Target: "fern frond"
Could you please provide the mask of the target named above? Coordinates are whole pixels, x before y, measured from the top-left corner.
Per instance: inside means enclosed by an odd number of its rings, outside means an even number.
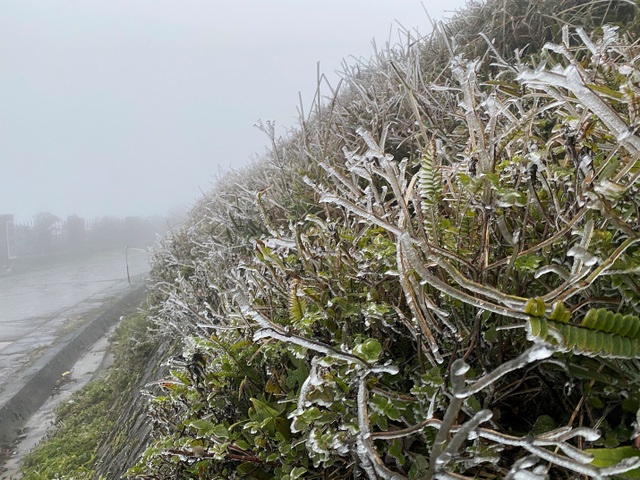
[[[297,323],[301,321],[304,315],[306,309],[306,305],[303,299],[298,296],[298,284],[299,283],[295,282],[290,292],[289,299],[289,309],[290,321],[293,323]]]
[[[433,142],[429,142],[424,152],[420,161],[419,180],[419,185],[421,200],[421,208],[424,218],[425,228],[430,237],[435,238],[437,223],[436,221],[441,189],[441,175],[436,163],[436,150]]]
[[[440,174],[436,167],[435,162],[436,153],[434,143],[430,142],[424,152],[420,161],[419,182],[421,198],[421,204],[422,212],[428,214],[438,204],[439,196],[439,191],[441,184]]]
[[[640,339],[640,318],[633,315],[623,315],[620,313],[614,313],[604,309],[591,309],[582,321],[581,326],[594,330],[597,330],[625,337],[636,339]]]
[[[527,326],[528,338],[533,341],[543,341],[555,345],[559,351],[570,351],[576,354],[604,358],[640,358],[640,318],[630,315],[615,314],[604,309],[594,309],[589,311],[579,326],[538,316],[531,316]]]

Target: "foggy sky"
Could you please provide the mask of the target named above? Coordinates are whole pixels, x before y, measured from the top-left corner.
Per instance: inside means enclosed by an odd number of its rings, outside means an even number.
[[[203,191],[208,191],[221,171],[245,165],[268,146],[268,138],[253,126],[259,121],[275,121],[280,134],[297,124],[298,91],[308,109],[315,92],[317,62],[334,85],[343,60],[356,63],[350,56],[367,58],[373,55],[372,38],[380,46],[398,41],[398,23],[408,30],[431,31],[425,8],[433,19],[441,19],[464,5],[464,0],[425,0],[424,6],[417,0],[148,0],[3,0],[0,4],[0,213],[14,213],[19,221],[30,219],[36,212],[49,211],[63,218],[73,213],[88,218],[106,215],[166,215],[175,207],[190,207]]]

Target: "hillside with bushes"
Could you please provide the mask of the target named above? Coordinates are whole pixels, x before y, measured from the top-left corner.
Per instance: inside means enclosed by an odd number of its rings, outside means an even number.
[[[606,478],[639,478],[640,454],[636,448],[640,343],[639,236],[640,83],[638,5],[631,1],[532,0],[491,0],[470,5],[424,39],[407,34],[406,43],[378,51],[370,62],[348,65],[339,86],[320,85],[318,99],[296,128],[280,139],[271,124],[262,125],[273,141],[271,151],[246,170],[228,174],[195,206],[184,225],[167,236],[154,252],[150,301],[151,317],[159,338],[180,343],[180,353],[169,359],[169,374],[149,387],[152,442],[129,478],[230,479]]]

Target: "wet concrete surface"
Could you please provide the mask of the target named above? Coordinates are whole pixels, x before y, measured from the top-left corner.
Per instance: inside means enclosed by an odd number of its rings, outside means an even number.
[[[147,253],[141,250],[125,250],[105,253],[17,275],[0,277],[0,440],[2,453],[6,454],[7,442],[14,442],[22,433],[27,432],[27,448],[33,447],[32,443],[45,424],[43,415],[53,407],[41,406],[50,395],[64,370],[86,369],[87,359],[77,361],[83,352],[90,351],[95,342],[107,336],[106,331],[117,322],[120,315],[128,314],[139,305],[145,294],[144,280],[149,269]],[[90,372],[76,375],[72,378],[87,380],[92,376]],[[5,479],[2,466],[4,455],[0,455],[0,478]],[[31,426],[23,427],[32,414]]]
[[[20,375],[22,370],[56,341],[61,336],[79,327],[91,318],[91,312],[115,302],[133,287],[128,283],[130,278],[139,285],[142,281],[141,277],[149,270],[147,252],[136,250],[123,250],[99,254],[63,264],[50,266],[40,270],[0,278],[0,399],[7,384]],[[129,278],[126,270],[129,266]]]

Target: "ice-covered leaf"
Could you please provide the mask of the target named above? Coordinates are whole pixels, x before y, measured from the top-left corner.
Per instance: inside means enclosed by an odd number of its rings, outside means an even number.
[[[610,467],[615,465],[626,459],[640,458],[640,451],[631,446],[622,446],[624,447],[610,448],[588,449],[584,451],[594,456],[593,457],[592,465],[598,467]],[[618,474],[619,478],[632,479],[640,479],[640,468],[626,472]]]
[[[228,438],[229,434],[227,429],[224,425],[220,424],[213,423],[209,421],[201,419],[197,419],[190,422],[190,426],[196,428],[199,436],[203,436],[204,437],[213,435],[213,436],[224,439]]]
[[[353,348],[353,353],[368,362],[374,362],[378,360],[382,352],[382,346],[378,340],[371,338],[367,338],[365,341],[357,345]]]

